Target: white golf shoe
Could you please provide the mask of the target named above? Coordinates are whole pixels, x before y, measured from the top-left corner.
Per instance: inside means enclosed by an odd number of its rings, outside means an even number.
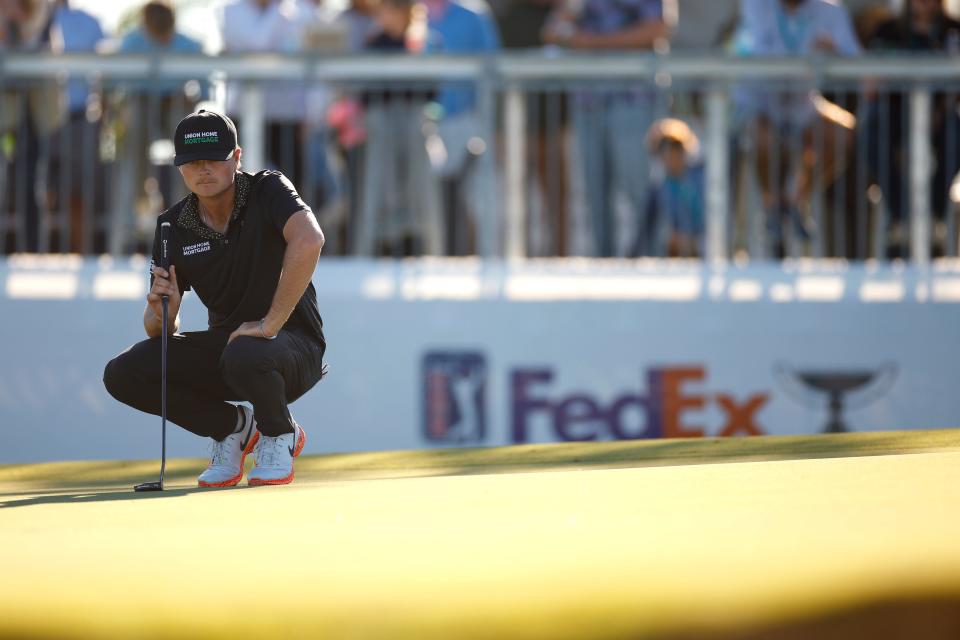
[[[300,455],[305,443],[305,431],[297,424],[294,432],[275,437],[269,437],[261,434],[255,451],[255,465],[248,475],[248,482],[249,486],[289,484],[294,478],[293,459]]]
[[[260,436],[257,430],[252,409],[239,404],[239,408],[243,415],[243,425],[239,432],[235,432],[221,441],[213,440],[211,461],[207,469],[198,477],[198,486],[203,487],[222,487],[235,486],[242,478],[244,461],[246,457],[254,448]]]

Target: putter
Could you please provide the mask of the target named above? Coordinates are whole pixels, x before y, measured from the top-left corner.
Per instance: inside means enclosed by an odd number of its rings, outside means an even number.
[[[166,451],[166,416],[167,402],[166,393],[167,371],[168,315],[168,296],[164,295],[162,299],[161,367],[161,429],[162,435],[161,464],[159,480],[155,482],[147,482],[133,486],[135,492],[142,492],[163,491]],[[168,244],[169,246],[170,222],[162,222],[160,231],[161,243],[160,267],[168,271],[170,267]]]

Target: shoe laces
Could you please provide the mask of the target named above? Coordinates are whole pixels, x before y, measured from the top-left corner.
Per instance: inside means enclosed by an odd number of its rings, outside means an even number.
[[[232,434],[220,441],[212,440],[211,447],[211,466],[219,466],[226,465],[232,462],[231,455],[234,444],[239,441],[237,437],[240,434]]]
[[[217,466],[224,465],[227,460],[227,447],[225,446],[225,441],[221,441],[213,440],[210,446],[211,466]]]
[[[261,435],[258,446],[258,451],[256,459],[257,465],[266,467],[269,466],[277,466],[283,459],[283,454],[288,452],[283,436],[273,437]]]

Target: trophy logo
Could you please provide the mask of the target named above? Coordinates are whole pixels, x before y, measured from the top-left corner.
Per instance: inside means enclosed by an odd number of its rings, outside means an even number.
[[[775,376],[787,392],[801,403],[818,409],[823,407],[825,400],[828,413],[828,420],[822,432],[827,433],[839,433],[851,431],[844,420],[844,410],[852,408],[861,408],[870,404],[888,392],[897,377],[897,366],[889,362],[874,368],[825,369],[815,368],[796,368],[781,362],[774,367]]]

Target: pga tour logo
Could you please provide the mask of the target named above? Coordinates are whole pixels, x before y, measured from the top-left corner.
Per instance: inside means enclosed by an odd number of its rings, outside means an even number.
[[[423,360],[424,435],[428,441],[443,443],[460,444],[481,442],[484,438],[486,429],[486,395],[488,370],[485,357],[482,353],[467,351],[439,351],[426,353]]]

